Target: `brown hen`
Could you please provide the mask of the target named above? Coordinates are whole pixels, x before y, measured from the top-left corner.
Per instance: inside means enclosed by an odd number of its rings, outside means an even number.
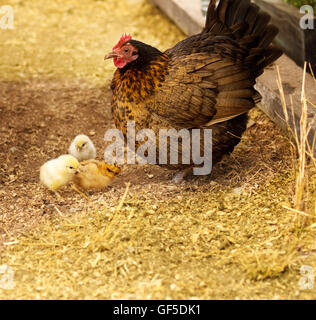
[[[274,25],[269,24],[270,16],[262,11],[248,0],[221,0],[217,7],[215,0],[210,0],[205,27],[201,33],[187,38],[164,52],[125,35],[104,59],[113,58],[117,68],[112,81],[112,110],[116,127],[126,135],[127,121],[135,121],[136,131],[145,128],[153,129],[156,134],[157,162],[159,155],[159,129],[189,129],[212,128],[212,142],[200,140],[201,154],[204,150],[204,143],[212,143],[212,157],[213,164],[221,160],[224,155],[232,152],[246,128],[247,113],[262,98],[254,88],[257,77],[262,74],[265,68],[281,56],[282,51],[271,43],[279,31]],[[168,156],[167,165],[172,168],[189,168],[193,166],[192,155],[189,163],[181,164],[182,149],[178,148],[180,164],[172,164]]]

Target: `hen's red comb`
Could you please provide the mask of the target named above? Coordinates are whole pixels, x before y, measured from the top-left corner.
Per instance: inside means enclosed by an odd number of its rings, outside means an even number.
[[[112,50],[114,50],[118,48],[123,44],[128,41],[132,40],[132,39],[131,35],[127,35],[126,33],[122,35],[118,43],[114,46]]]

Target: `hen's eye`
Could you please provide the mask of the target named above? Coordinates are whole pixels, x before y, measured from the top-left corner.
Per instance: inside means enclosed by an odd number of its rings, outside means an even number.
[[[124,52],[127,53],[129,52],[129,49],[125,49]]]

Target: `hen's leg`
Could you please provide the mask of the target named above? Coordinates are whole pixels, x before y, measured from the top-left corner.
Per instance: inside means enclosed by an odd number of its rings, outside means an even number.
[[[192,168],[187,168],[185,169],[180,171],[176,174],[175,175],[172,180],[174,183],[178,184],[182,182],[183,182],[184,178],[189,175],[192,174]]]

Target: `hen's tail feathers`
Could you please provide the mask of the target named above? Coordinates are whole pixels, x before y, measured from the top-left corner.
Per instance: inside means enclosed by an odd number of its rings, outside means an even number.
[[[272,43],[278,32],[278,28],[271,24],[269,24],[270,20],[270,16],[266,13],[260,10],[258,6],[250,2],[250,0],[221,0],[216,8],[216,0],[211,0],[208,9],[205,27],[202,33],[223,34],[232,34],[239,44],[247,53],[244,61],[248,68],[254,72],[254,76],[256,77],[263,73],[264,68],[272,63],[280,57],[283,53],[281,49]]]

